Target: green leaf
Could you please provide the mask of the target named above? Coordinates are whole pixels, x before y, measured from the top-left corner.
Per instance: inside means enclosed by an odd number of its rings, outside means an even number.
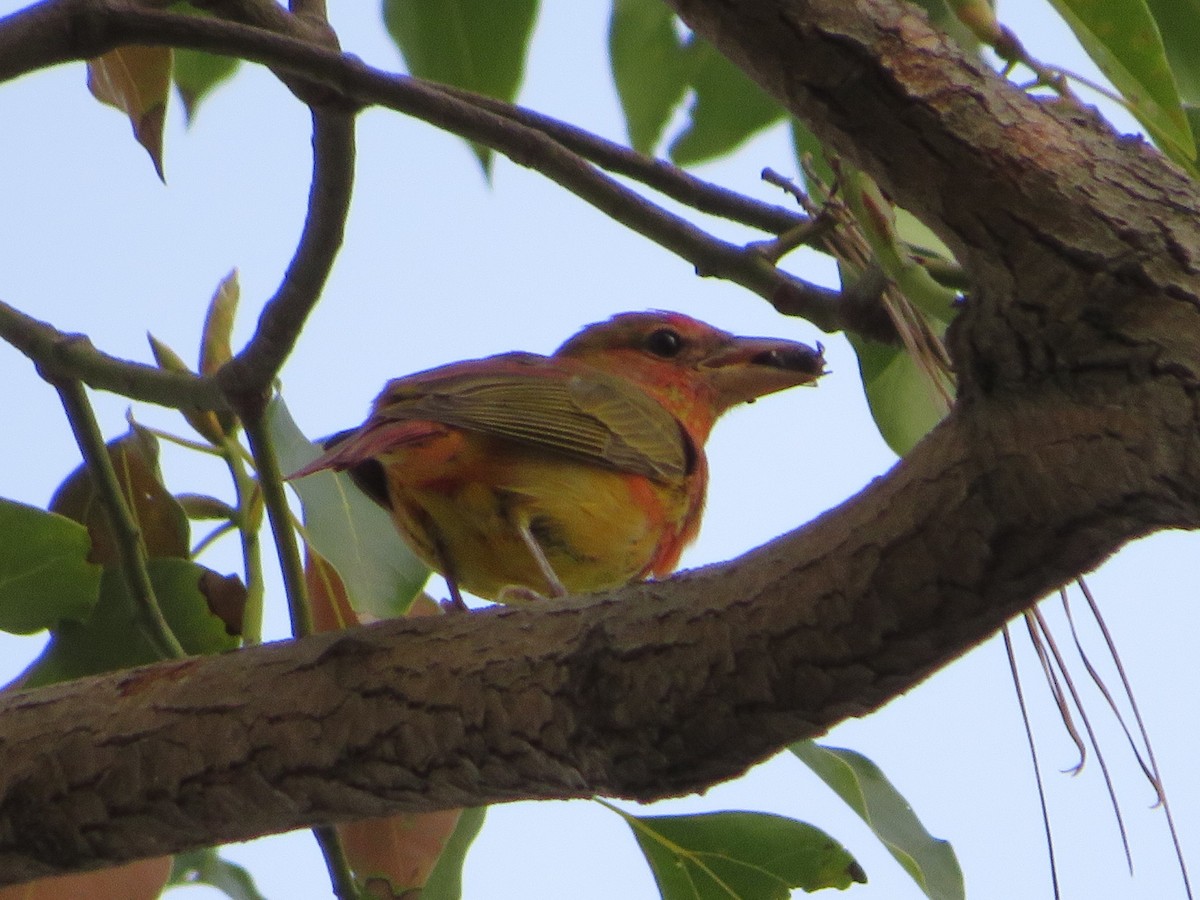
[[[864,387],[872,415],[881,434],[891,449],[899,456],[904,455],[943,418],[948,408],[939,391],[929,376],[902,347],[876,342],[848,332],[849,339],[857,354]],[[952,386],[947,383],[945,389],[952,392]]]
[[[637,151],[648,154],[654,151],[674,111],[682,101],[688,84],[689,68],[675,23],[675,14],[659,0],[614,0],[608,36],[611,71],[625,117],[631,145]]]
[[[220,281],[208,307],[202,333],[199,361],[199,372],[203,375],[213,375],[232,358],[232,332],[240,295],[238,271],[235,267]]]
[[[790,750],[844,800],[865,822],[931,900],[962,900],[966,895],[960,867],[950,844],[928,834],[909,805],[873,762],[854,751],[829,747],[807,741],[791,745]]]
[[[214,445],[219,445],[223,439],[224,432],[215,412],[187,405],[179,410],[185,419],[199,435]],[[147,338],[156,362],[159,368],[168,371],[191,375],[195,374],[179,354],[152,334],[147,333]]]
[[[459,900],[462,894],[462,871],[467,852],[482,828],[486,814],[486,807],[463,809],[458,823],[428,879],[420,891],[421,900]]]
[[[708,43],[694,34],[685,44],[677,33],[675,15],[658,0],[615,0],[609,30],[610,61],[633,148],[643,153],[652,152],[688,89],[692,95],[687,126],[671,143],[669,154],[678,165],[692,165],[727,154],[752,136],[785,116],[782,107]]]
[[[181,886],[202,884],[212,886],[234,900],[266,900],[258,890],[250,873],[243,867],[221,857],[216,848],[206,848],[182,853],[175,856],[168,886]]]
[[[224,501],[212,496],[190,493],[176,495],[177,501],[191,520],[211,520],[229,522],[235,522],[239,515],[237,510]]]
[[[86,527],[63,516],[0,498],[0,629],[17,634],[30,634],[55,626],[62,620],[83,621],[90,615],[98,599],[102,567],[87,560],[91,544]]]
[[[317,552],[332,564],[341,577],[353,608],[379,618],[389,618],[404,615],[429,576],[429,570],[412,552],[400,537],[386,512],[362,493],[345,474],[322,472],[291,483],[302,501],[307,535]],[[321,448],[307,440],[294,422],[281,397],[276,396],[268,407],[267,424],[285,473],[296,471],[320,455]]]
[[[1154,19],[1159,33],[1180,94],[1185,104],[1191,106],[1200,105],[1200,4],[1200,0],[1148,0],[1148,8]]]
[[[100,582],[99,599],[90,617],[84,622],[62,621],[52,632],[51,639],[42,653],[21,678],[21,687],[32,687],[153,662],[159,658],[138,627],[138,617],[121,572],[115,568],[106,568]],[[148,569],[162,613],[172,631],[189,654],[210,654],[237,648],[239,640],[228,633],[222,619],[211,611],[201,584],[209,570],[186,559],[150,559]]]
[[[865,173],[851,167],[842,167],[842,194],[855,219],[863,238],[867,241],[875,261],[913,307],[931,319],[931,327],[950,322],[957,312],[958,293],[935,280],[928,270],[917,261],[899,233],[900,212],[883,193],[873,179]],[[915,233],[918,222],[911,215],[903,219],[909,234]],[[918,233],[940,245],[933,233],[922,227]]]
[[[809,158],[811,167],[817,176],[828,187],[835,185],[836,177],[823,146],[813,133],[802,123],[793,119],[790,123],[793,150],[799,171],[804,172],[803,160],[806,154]]]
[[[230,57],[178,47],[175,51],[173,75],[176,89],[183,104],[186,120],[189,125],[193,123],[201,103],[216,88],[234,75],[240,64],[240,60]]]
[[[232,358],[232,332],[240,295],[238,271],[235,267],[220,282],[209,303],[202,332],[199,360],[199,371],[201,375],[212,376]],[[237,419],[231,411],[213,413],[222,433],[232,436],[238,425]]]
[[[1052,4],[1071,28],[1088,54],[1112,83],[1130,103],[1134,114],[1168,152],[1192,160],[1196,160],[1196,149],[1191,129],[1185,115],[1160,31],[1144,0],[1051,0]]]
[[[784,109],[747,76],[707,42],[694,38],[687,46],[687,55],[691,68],[690,82],[694,94],[688,126],[671,144],[670,157],[677,164],[683,166],[692,165],[730,153],[755,133],[784,118]]]
[[[175,48],[173,79],[178,93],[183,104],[188,125],[193,123],[200,104],[215,88],[233,76],[242,61],[236,58],[183,48]],[[198,16],[210,16],[209,12],[186,2],[177,2],[170,5],[171,11]]]
[[[625,818],[652,868],[663,900],[732,900],[786,900],[795,887],[809,892],[829,887],[844,888],[867,879],[858,864],[840,844],[819,829],[793,819],[762,813],[733,811],[687,816],[636,817],[606,803],[602,804]]]
[[[920,220],[910,212],[900,207],[894,207],[896,235],[909,247],[922,248],[923,252],[939,256],[948,262],[954,259],[952,252],[939,237]],[[954,309],[949,316],[944,313],[936,317],[940,321],[948,323],[958,310]]]
[[[383,11],[386,27],[403,57],[409,72],[414,76],[463,88],[507,101],[514,100],[523,77],[528,47],[538,9],[536,0],[383,0]],[[491,149],[474,146],[474,150],[486,172],[490,169]]]
[[[924,9],[933,25],[950,36],[966,51],[978,58],[980,54],[980,41],[970,28],[961,20],[952,7],[962,0],[954,0],[950,3],[945,0],[914,0],[915,4]]]

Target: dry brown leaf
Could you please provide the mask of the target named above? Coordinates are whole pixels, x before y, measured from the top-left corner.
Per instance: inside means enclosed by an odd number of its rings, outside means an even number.
[[[159,177],[163,179],[163,129],[172,73],[172,50],[168,47],[131,46],[118,48],[88,62],[88,88],[97,99],[122,111],[129,117],[136,138],[149,153]]]

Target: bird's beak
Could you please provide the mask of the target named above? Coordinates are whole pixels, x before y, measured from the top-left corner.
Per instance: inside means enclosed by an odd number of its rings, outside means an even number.
[[[721,410],[794,386],[814,383],[825,371],[823,348],[819,343],[815,349],[802,343],[772,338],[756,338],[736,337],[705,358],[700,366],[706,380],[716,391],[718,404]]]

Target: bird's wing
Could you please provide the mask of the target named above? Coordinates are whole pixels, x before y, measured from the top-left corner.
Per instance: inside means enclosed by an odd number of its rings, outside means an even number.
[[[486,371],[469,364],[458,364],[390,382],[381,395],[365,428],[384,428],[386,423],[427,421],[508,439],[573,457],[589,463],[667,481],[679,480],[691,470],[696,452],[679,422],[664,407],[626,380],[555,359],[524,354],[509,354],[488,360]]]

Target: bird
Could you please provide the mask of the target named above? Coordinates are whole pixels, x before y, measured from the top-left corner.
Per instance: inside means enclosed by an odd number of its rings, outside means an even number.
[[[739,337],[679,312],[626,312],[582,329],[549,356],[518,351],[448,364],[388,381],[363,425],[332,436],[320,457],[287,477],[290,481],[327,470],[345,471],[366,494],[388,511],[397,529],[419,558],[446,579],[452,606],[466,609],[461,592],[501,603],[523,604],[571,594],[596,592],[671,573],[699,530],[709,478],[704,446],[717,419],[730,408],[789,387],[814,383],[825,373],[824,348],[776,338]]]

